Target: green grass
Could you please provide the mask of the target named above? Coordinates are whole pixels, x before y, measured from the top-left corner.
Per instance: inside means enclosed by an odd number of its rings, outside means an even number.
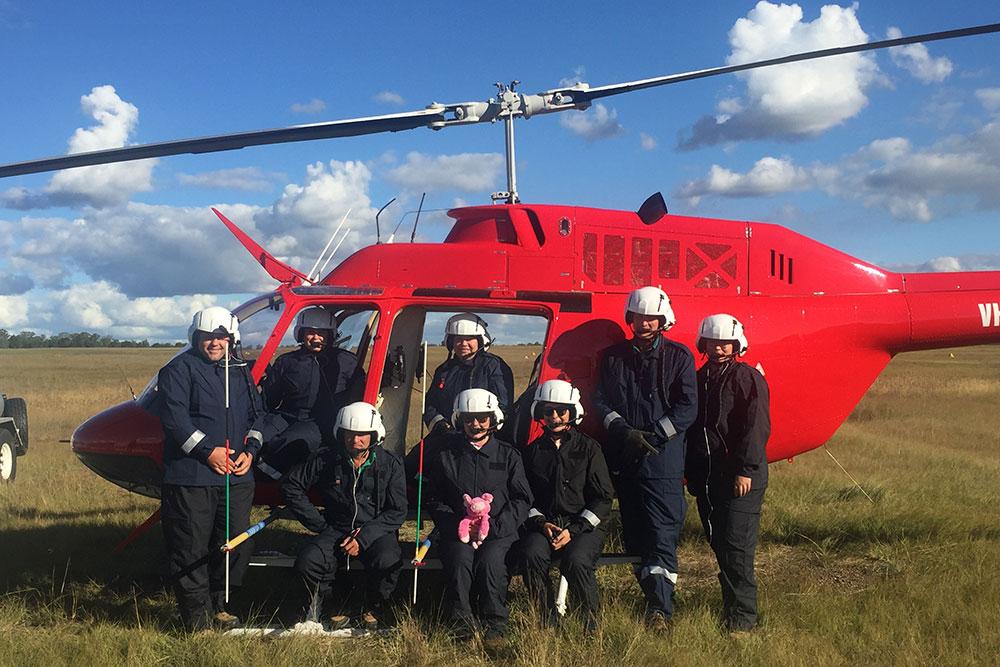
[[[681,571],[673,632],[662,638],[641,628],[639,592],[627,567],[603,568],[599,574],[606,608],[602,636],[587,640],[572,622],[563,634],[535,630],[519,581],[513,587],[514,630],[509,661],[526,665],[671,664],[989,664],[1000,654],[1000,632],[995,621],[1000,604],[1000,522],[997,518],[1000,471],[1000,348],[987,347],[902,355],[891,363],[828,447],[875,501],[869,501],[822,449],[772,466],[757,559],[763,627],[747,639],[729,639],[715,624],[720,601],[713,557],[703,542],[692,505],[680,548]],[[288,665],[330,660],[345,664],[479,664],[487,659],[477,649],[450,644],[436,625],[433,574],[422,575],[422,602],[411,616],[402,600],[410,585],[409,573],[400,578],[402,629],[394,636],[360,640],[264,640],[184,635],[178,631],[172,601],[159,576],[162,542],[157,530],[118,556],[110,549],[156,507],[156,502],[126,493],[88,472],[61,442],[84,417],[127,397],[119,363],[137,390],[173,351],[147,350],[28,350],[0,352],[0,390],[28,398],[32,449],[19,462],[18,481],[0,489],[0,664],[238,664]],[[295,585],[289,573],[251,570],[238,604],[262,621],[291,614]],[[277,526],[263,533],[265,545],[287,545],[299,537],[294,528]]]

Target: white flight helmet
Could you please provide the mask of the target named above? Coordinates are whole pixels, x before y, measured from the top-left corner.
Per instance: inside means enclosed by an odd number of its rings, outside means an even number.
[[[475,388],[464,390],[457,395],[453,404],[452,424],[456,430],[462,431],[461,415],[492,412],[494,416],[492,427],[495,431],[500,429],[504,422],[504,415],[499,406],[499,400],[493,393],[485,389]]]
[[[531,413],[534,419],[542,419],[542,415],[537,411],[543,404],[554,404],[567,405],[570,409],[570,417],[576,425],[583,420],[584,411],[580,401],[580,391],[569,382],[557,379],[553,379],[545,382],[537,387],[531,407]]]
[[[334,429],[338,440],[342,439],[339,431],[343,430],[372,433],[371,447],[381,443],[385,440],[386,430],[381,415],[375,407],[367,402],[360,401],[349,404],[340,409],[337,416]]]
[[[748,348],[748,344],[742,323],[730,314],[720,313],[705,317],[700,324],[696,345],[699,352],[706,353],[705,339],[710,339],[728,341],[732,341],[736,343],[734,352],[736,356],[744,355]]]
[[[631,314],[648,315],[656,315],[664,318],[663,331],[670,329],[677,321],[671,306],[669,298],[663,290],[652,286],[647,286],[635,290],[630,293],[625,310],[625,320],[627,324],[631,324]]]
[[[487,323],[476,314],[467,312],[454,315],[447,320],[445,331],[445,337],[442,343],[447,349],[451,350],[450,337],[455,335],[466,336],[478,336],[480,340],[480,349],[486,349],[494,342],[487,330]]]
[[[331,345],[333,341],[337,336],[337,323],[335,314],[321,307],[313,307],[301,311],[297,318],[293,332],[296,342],[302,342],[302,330],[308,328],[323,330],[327,330],[331,332],[328,337],[327,345]]]
[[[188,330],[188,339],[191,345],[195,345],[194,337],[196,332],[214,333],[221,329],[230,336],[234,345],[240,343],[240,337],[237,318],[228,309],[218,306],[206,308],[195,313],[191,324]]]

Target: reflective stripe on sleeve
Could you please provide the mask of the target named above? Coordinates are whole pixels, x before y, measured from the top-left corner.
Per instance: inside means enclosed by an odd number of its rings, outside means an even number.
[[[594,527],[596,528],[600,523],[601,521],[599,517],[588,509],[584,509],[579,515]]]
[[[676,429],[668,417],[664,415],[664,417],[660,419],[658,423],[663,432],[667,438],[670,438],[677,434],[677,430]]]
[[[257,466],[259,470],[267,475],[273,479],[277,480],[281,478],[281,473],[277,470],[267,464],[261,461]]]
[[[439,414],[434,417],[431,420],[428,424],[428,428],[432,429],[438,422],[443,420],[446,418]]]
[[[603,424],[606,430],[614,420],[622,418],[620,414],[612,410],[605,418]]]
[[[255,439],[263,444],[263,437],[261,431],[251,429],[247,434],[247,439]]]
[[[543,514],[538,510],[536,508],[532,507],[531,509],[530,507],[528,514],[528,518],[539,516],[544,518],[544,514]]]
[[[189,454],[199,443],[206,435],[200,430],[196,430],[181,446],[182,451],[186,454]]]

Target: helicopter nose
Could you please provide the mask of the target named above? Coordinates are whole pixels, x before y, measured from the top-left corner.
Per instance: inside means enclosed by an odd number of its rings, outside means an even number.
[[[128,490],[158,498],[162,477],[162,451],[164,436],[159,420],[135,401],[129,401],[109,408],[88,419],[76,429],[71,437],[71,447],[82,463],[102,477]]]

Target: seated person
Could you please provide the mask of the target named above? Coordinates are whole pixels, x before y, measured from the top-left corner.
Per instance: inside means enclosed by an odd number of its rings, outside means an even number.
[[[388,602],[395,588],[402,563],[398,531],[406,517],[405,484],[401,459],[380,446],[385,436],[385,429],[379,412],[369,403],[356,402],[342,408],[338,413],[335,427],[338,446],[322,449],[307,461],[292,468],[283,480],[282,489],[287,505],[306,528],[317,533],[299,553],[295,565],[311,595],[305,620],[318,621],[324,599],[328,596],[339,565],[344,562],[349,570],[352,559],[358,559],[364,566],[365,583],[361,627],[374,630],[385,617]],[[337,615],[330,618],[331,629],[345,628],[350,622],[350,616]],[[311,487],[321,495],[324,512],[320,512],[306,496]]]
[[[276,480],[294,464],[304,460],[324,444],[330,444],[336,415],[342,406],[361,398],[365,383],[365,374],[354,353],[334,345],[338,334],[336,318],[333,313],[321,307],[304,309],[299,315],[294,330],[294,335],[301,347],[278,358],[260,382],[267,413],[254,428],[265,445],[260,469]]]
[[[560,557],[560,574],[567,580],[571,602],[583,612],[585,628],[589,635],[598,627],[599,599],[595,570],[606,536],[606,527],[612,504],[613,488],[605,459],[598,443],[574,427],[582,421],[584,412],[580,402],[580,392],[567,381],[549,380],[538,387],[531,410],[534,418],[542,422],[544,433],[530,443],[522,452],[526,475],[535,500],[534,505],[529,511],[524,535],[515,548],[516,558],[543,624],[554,625],[557,619],[549,570],[553,557]]]
[[[505,559],[527,515],[532,499],[520,455],[512,446],[495,438],[493,433],[502,423],[502,413],[496,396],[483,389],[467,389],[456,397],[452,417],[452,426],[459,431],[444,439],[442,445],[425,464],[429,509],[439,535],[437,545],[443,565],[445,584],[445,608],[459,638],[470,638],[476,627],[472,602],[478,598],[477,610],[485,629],[484,645],[496,650],[502,647],[509,617],[507,591],[509,582]],[[460,522],[466,517],[465,496],[480,497],[487,493],[492,495],[488,531],[480,545],[477,534],[468,536],[464,542],[459,535]]]

